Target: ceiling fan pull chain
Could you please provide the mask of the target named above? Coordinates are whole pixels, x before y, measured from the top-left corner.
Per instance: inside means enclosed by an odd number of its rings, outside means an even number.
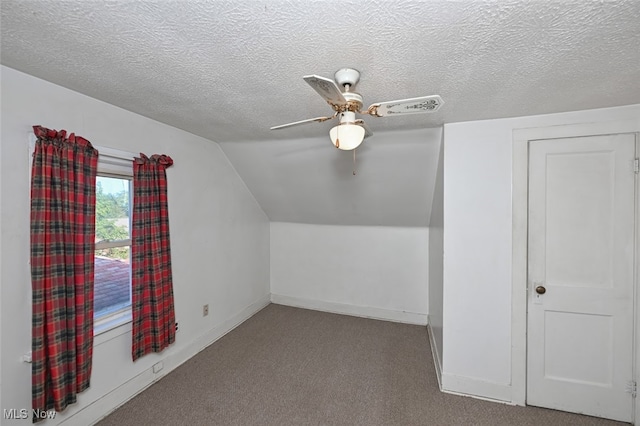
[[[355,177],[356,173],[356,150],[354,147],[353,152],[353,174]]]

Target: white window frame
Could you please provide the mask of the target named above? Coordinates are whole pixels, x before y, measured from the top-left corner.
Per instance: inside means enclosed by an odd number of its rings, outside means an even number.
[[[136,154],[104,147],[95,147],[99,151],[97,175],[103,177],[109,177],[130,180],[129,197],[129,206],[130,210],[129,221],[130,234],[132,230],[131,224],[133,201],[133,170],[132,161]],[[94,336],[99,335],[128,324],[132,323],[132,313],[131,304],[129,306],[95,320],[94,321]],[[103,248],[127,246],[131,247],[131,239],[96,243],[95,251]],[[131,299],[131,261],[129,273],[130,279],[130,301]]]

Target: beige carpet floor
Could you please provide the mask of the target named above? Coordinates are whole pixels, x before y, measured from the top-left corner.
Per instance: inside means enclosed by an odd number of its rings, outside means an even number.
[[[100,422],[99,426],[122,425],[498,425],[615,425],[621,423],[534,407],[517,407],[442,393],[438,388],[426,327],[332,314],[271,304],[241,325],[131,400]]]

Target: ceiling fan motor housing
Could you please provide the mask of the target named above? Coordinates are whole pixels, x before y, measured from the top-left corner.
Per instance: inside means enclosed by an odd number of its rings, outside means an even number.
[[[353,92],[343,92],[343,96],[348,103],[343,107],[345,112],[346,111],[358,112],[361,110],[363,103],[363,99],[361,95],[357,93]]]

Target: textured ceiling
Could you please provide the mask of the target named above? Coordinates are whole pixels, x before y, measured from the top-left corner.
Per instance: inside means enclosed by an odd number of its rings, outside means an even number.
[[[364,104],[439,93],[445,103],[437,113],[384,118],[364,117],[375,135],[367,140],[372,158],[379,133],[435,127],[450,122],[557,112],[640,103],[640,0],[597,1],[578,0],[408,1],[189,1],[1,1],[1,62],[8,66],[199,135],[221,144],[258,200],[268,197],[246,174],[279,166],[273,159],[285,140],[326,137],[330,123],[311,124],[270,132],[270,126],[332,113],[327,104],[300,78],[308,73],[331,77],[338,68],[351,67],[361,70],[361,82],[355,89],[364,96]],[[283,208],[268,214],[281,220],[335,223],[327,212],[319,217],[289,214]],[[246,145],[247,156],[232,157],[229,142],[264,141],[262,145]],[[433,177],[409,187],[416,198],[431,194]],[[389,179],[406,171],[401,164],[379,161]],[[288,180],[274,182],[290,194],[304,192],[300,182]],[[384,224],[425,225],[401,218],[393,209]],[[311,164],[319,158],[315,149],[298,154],[298,162]],[[372,217],[363,217],[362,224],[379,223]],[[316,177],[320,179],[341,179],[337,176]],[[377,196],[393,199],[391,193]]]

